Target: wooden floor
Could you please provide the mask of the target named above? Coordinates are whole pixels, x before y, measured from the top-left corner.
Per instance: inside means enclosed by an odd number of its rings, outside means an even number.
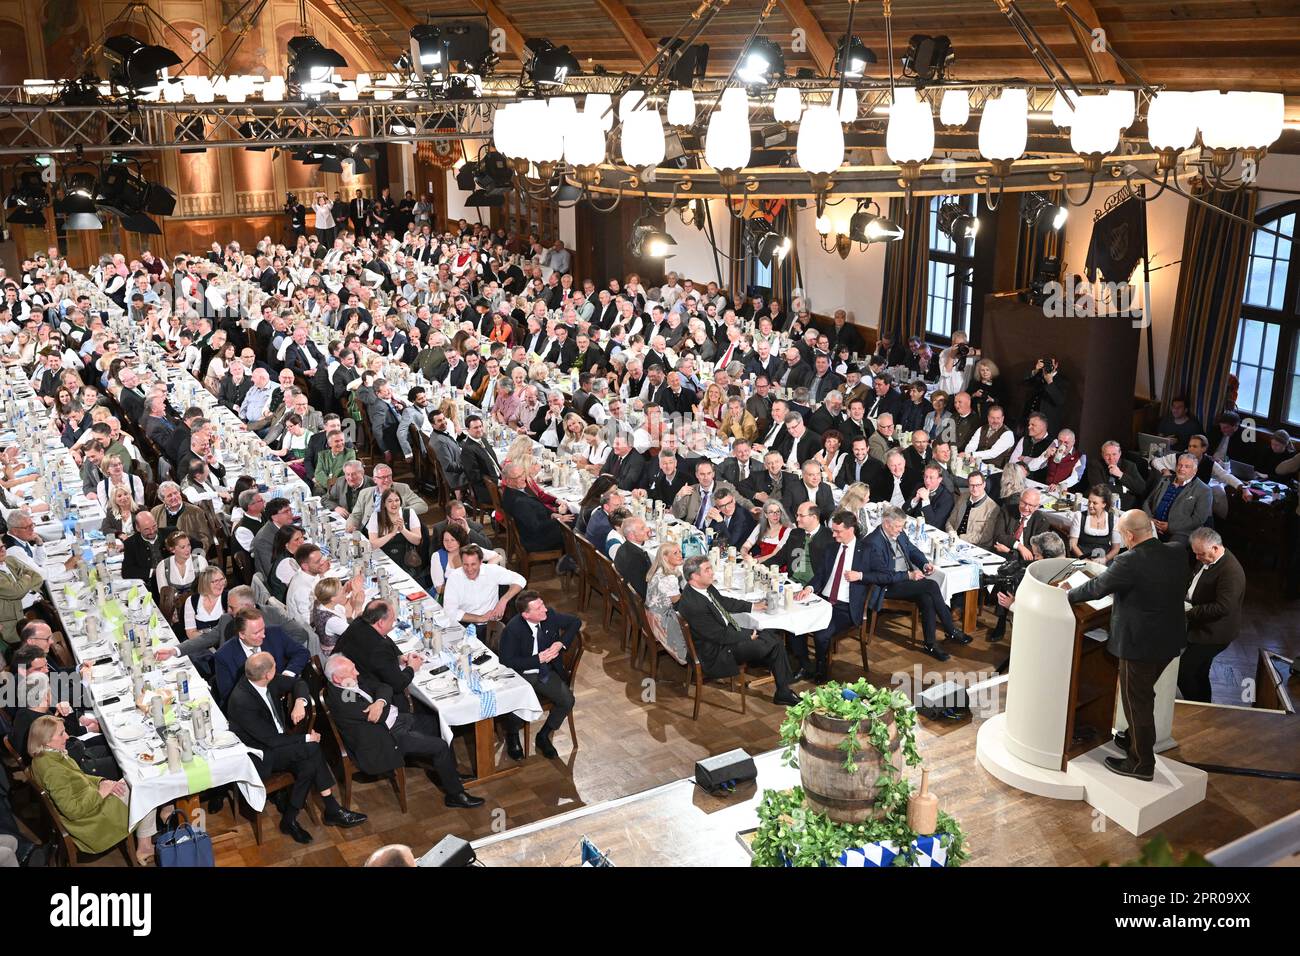
[[[631,795],[690,776],[696,759],[742,746],[754,755],[777,747],[782,710],[765,697],[750,698],[748,715],[739,714],[739,699],[717,686],[707,687],[699,721],[691,721],[691,703],[670,670],[654,688],[619,648],[618,634],[602,627],[598,598],[584,617],[588,644],[578,680],[576,718],[580,746],[574,749],[566,726],[554,735],[559,760],[531,756],[517,773],[470,790],[488,800],[482,808],[470,811],[445,809],[441,794],[422,771],[408,770],[409,813],[403,815],[387,782],[355,784],[353,807],[370,815],[367,824],[344,832],[300,818],[316,842],[302,847],[277,831],[278,813],[268,807],[263,844],[258,847],[247,819],[234,824],[228,809],[208,819],[219,866],[359,865],[371,851],[387,843],[408,843],[419,855],[449,832],[473,840],[581,807]],[[970,835],[973,865],[1086,865],[1134,857],[1141,842],[1113,823],[1094,821],[1089,806],[1030,797],[997,781],[977,765],[974,754],[976,720],[950,724],[923,721],[919,741],[937,793]],[[1180,704],[1174,729],[1182,747],[1169,756],[1193,761],[1300,771],[1300,748],[1295,747],[1300,719]],[[1208,800],[1163,828],[1175,846],[1206,851],[1300,807],[1300,783],[1211,775]],[[1240,639],[1215,662],[1216,699],[1237,701],[1242,678],[1252,677],[1260,645],[1294,656],[1300,652],[1300,602],[1284,603],[1272,597],[1278,589],[1268,580],[1251,588],[1249,614]],[[906,646],[906,636],[881,639],[874,648],[869,677],[877,684],[890,684],[892,675],[913,675],[915,668],[989,676],[1009,652],[1006,644],[988,645],[982,625],[974,642],[942,665]],[[575,603],[549,571],[532,583],[553,607],[574,612]],[[859,651],[845,642],[835,662],[833,676],[850,681],[861,674]],[[97,865],[123,865],[120,853],[97,860]],[[470,765],[461,740],[456,743],[462,769]],[[709,860],[683,851],[682,862],[705,863]],[[529,862],[562,863],[552,852]],[[657,837],[653,828],[641,836],[649,842]]]

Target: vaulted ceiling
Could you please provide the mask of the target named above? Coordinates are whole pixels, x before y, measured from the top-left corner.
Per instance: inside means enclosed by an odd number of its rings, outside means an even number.
[[[1105,31],[1105,40],[1151,84],[1187,89],[1210,88],[1284,91],[1298,100],[1287,111],[1294,116],[1300,103],[1300,4],[1293,0],[1070,0],[1073,10]],[[670,36],[698,5],[698,0],[320,0],[368,35],[375,50],[394,57],[407,47],[408,29],[427,15],[455,15],[477,8],[505,31],[508,45],[500,69],[517,68],[523,40],[540,36],[570,47],[588,72],[599,65],[612,72],[638,71],[662,38]],[[949,76],[966,81],[1017,77],[1041,81],[1042,73],[994,0],[892,0],[896,59],[913,33],[948,34],[957,54]],[[779,0],[761,34],[781,44],[790,70],[805,66],[824,73],[838,37],[844,33],[849,13],[848,0]],[[731,0],[701,38],[710,45],[709,74],[726,74],[764,6],[764,0]],[[1091,80],[1089,60],[1054,0],[1020,0],[1019,6],[1076,81]],[[885,77],[885,25],[880,0],[861,0],[855,15],[854,32],[879,56],[873,75]],[[1100,80],[1121,78],[1109,56],[1091,57]],[[808,39],[800,53],[791,48],[797,28]]]

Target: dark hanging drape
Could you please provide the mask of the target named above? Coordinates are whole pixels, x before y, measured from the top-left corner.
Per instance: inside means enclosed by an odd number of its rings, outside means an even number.
[[[895,342],[904,341],[913,336],[925,337],[929,243],[929,219],[930,197],[913,197],[909,206],[901,196],[890,200],[888,217],[904,227],[902,239],[887,243],[886,252],[884,289],[879,328],[882,335],[893,335]]]
[[[1189,206],[1162,399],[1166,410],[1172,398],[1186,393],[1192,410],[1206,423],[1216,419],[1223,405],[1240,316],[1253,230],[1198,204],[1190,202]],[[1225,211],[1253,221],[1258,199],[1254,189],[1221,194],[1207,189],[1197,195]]]

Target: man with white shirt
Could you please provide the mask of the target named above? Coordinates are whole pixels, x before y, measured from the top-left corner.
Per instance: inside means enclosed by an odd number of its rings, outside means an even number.
[[[547,719],[535,738],[538,752],[551,759],[559,756],[550,740],[553,732],[561,726],[574,707],[575,700],[564,664],[564,653],[578,637],[582,622],[578,617],[549,609],[536,591],[529,590],[519,594],[515,601],[516,614],[501,635],[499,656],[502,664],[520,674],[534,689],[540,698],[549,700],[552,705]],[[515,730],[507,735],[507,751],[514,760],[523,757],[516,731],[523,723],[515,719]]]
[[[991,405],[987,411],[985,424],[976,430],[965,447],[964,452],[982,462],[986,462],[996,469],[1004,468],[1009,460],[1015,443],[1015,436],[1005,425],[1004,409],[997,405]]]
[[[815,658],[815,671],[807,673],[806,651],[796,645],[796,655],[801,657],[804,667],[795,679],[813,679],[818,685],[829,680],[829,662],[833,635],[861,624],[866,598],[867,587],[863,581],[867,565],[867,553],[857,535],[857,518],[852,512],[840,511],[831,518],[830,529],[835,543],[812,556],[814,574],[811,582],[796,595],[796,600],[804,600],[816,593],[832,605],[832,614],[827,626],[814,636]]]
[[[1246,583],[1245,573],[1238,559],[1224,547],[1220,534],[1212,528],[1201,527],[1190,533],[1189,544],[1198,564],[1185,598],[1190,605],[1187,611],[1188,644],[1180,657],[1178,683],[1180,695],[1183,699],[1212,703],[1210,671],[1214,658],[1236,639],[1240,630],[1242,608]]]
[[[374,677],[360,674],[354,662],[344,655],[335,653],[324,661],[328,709],[348,749],[363,773],[382,775],[400,768],[408,757],[427,757],[432,765],[431,774],[446,792],[445,805],[456,808],[471,808],[483,805],[484,799],[466,794],[449,746],[441,737],[437,718],[430,714],[401,712],[392,704],[394,690]]]
[[[293,554],[299,569],[294,572],[287,589],[285,605],[291,616],[310,628],[316,584],[331,570],[331,562],[315,544],[304,544]],[[345,582],[338,598],[339,602],[346,602],[359,590],[364,591],[362,577],[359,570],[350,581]]]
[[[1025,435],[1017,442],[1007,463],[1023,461],[1029,476],[1032,480],[1043,482],[1045,478],[1047,457],[1052,443],[1046,416],[1039,412],[1035,412],[1028,415]]]
[[[510,602],[525,586],[526,580],[523,576],[500,565],[484,563],[481,549],[472,543],[461,550],[461,569],[448,568],[443,603],[444,610],[451,621],[465,624],[501,620]],[[499,588],[504,585],[507,589],[505,595],[500,595]]]

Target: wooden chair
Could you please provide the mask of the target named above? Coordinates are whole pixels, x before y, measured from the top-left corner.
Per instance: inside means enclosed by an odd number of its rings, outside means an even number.
[[[33,781],[32,786],[38,793],[40,803],[50,826],[50,838],[57,840],[62,850],[66,866],[78,866],[82,864],[81,854],[74,839],[69,832],[63,818],[47,792]],[[125,857],[129,866],[134,867],[139,866],[131,847],[131,838],[129,834],[111,849],[119,849]]]
[[[597,576],[605,593],[605,604],[604,623],[606,627],[611,627],[614,613],[616,610],[623,618],[623,633],[621,639],[621,646],[626,649],[631,638],[631,621],[627,603],[624,594],[627,586],[611,560],[589,543],[587,555],[592,559],[597,570]]]
[[[329,709],[326,688],[326,679],[318,659],[313,656],[305,676],[314,699],[325,719],[325,728],[322,734],[322,741],[328,735],[333,750],[337,752],[341,769],[342,805],[345,809],[351,809],[352,784],[354,776],[363,773],[353,759]],[[405,767],[398,767],[387,776],[396,794],[402,814],[407,813],[407,799]]]
[[[690,678],[695,690],[695,697],[692,720],[698,720],[700,707],[705,680],[702,667],[689,625],[679,613],[678,618],[687,649]],[[739,672],[736,676],[728,678],[731,692],[736,692],[738,682],[741,702],[740,714],[747,714],[747,664],[738,664]],[[688,684],[688,697],[691,691]]]
[[[562,585],[567,593],[572,583],[576,582],[579,602],[581,607],[581,598],[586,585],[582,556],[577,543],[576,534],[569,524],[560,521],[561,533],[564,555],[573,562],[573,568],[562,573],[561,577]]]
[[[584,638],[581,629],[571,644],[564,651],[562,657],[565,669],[569,676],[568,686],[572,693],[575,689],[577,672],[584,653]],[[574,750],[578,745],[573,710],[571,709],[566,717]],[[523,743],[525,758],[531,754],[531,733],[526,730],[523,736]],[[539,699],[544,713],[549,713],[554,707],[551,701],[544,699]]]
[[[232,546],[231,550],[234,569],[243,585],[251,585],[254,577],[254,567],[251,555],[236,546]]]
[[[865,635],[861,638],[864,670],[866,670],[867,644],[876,637],[880,612],[898,612],[910,615],[910,636],[912,644],[916,645],[919,626],[919,606],[914,602],[906,600],[884,598],[879,611],[869,610],[863,620],[867,627]],[[868,591],[867,606],[869,609],[874,599],[874,590],[879,585],[872,585],[872,589]]]
[[[580,611],[588,610],[593,592],[599,594],[603,600],[607,600],[607,593],[604,581],[599,572],[599,555],[594,546],[584,537],[574,531],[574,543],[580,555],[579,563],[582,570],[583,585],[581,589],[579,604]]]
[[[506,515],[505,522],[507,541],[507,554],[514,568],[522,573],[527,577],[531,577],[531,567],[536,564],[545,564],[557,562],[564,554],[564,549],[540,551],[531,551],[524,548],[513,519]]]
[[[30,758],[25,754],[20,753],[9,736],[6,735],[2,738],[5,752],[16,767],[21,770],[25,771],[29,769],[30,765]]]

